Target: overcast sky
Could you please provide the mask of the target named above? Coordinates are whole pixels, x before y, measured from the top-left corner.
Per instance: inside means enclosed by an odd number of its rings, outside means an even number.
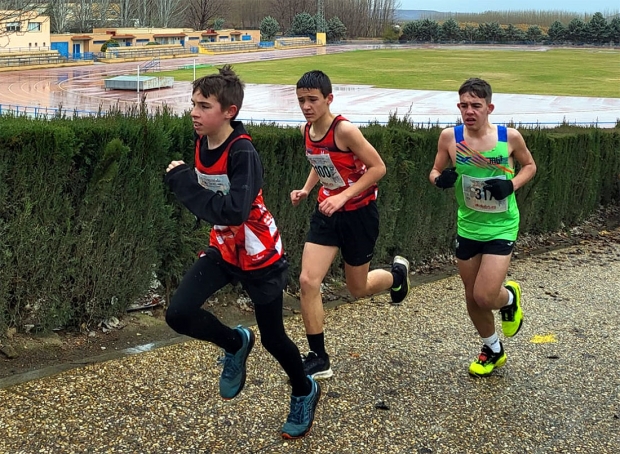
[[[474,2],[459,1],[453,0],[400,0],[401,5],[401,9],[416,10],[431,10],[443,12],[467,12],[474,13],[488,11],[527,10],[542,10],[547,11],[556,10],[570,12],[589,13],[602,12],[600,13],[620,11],[620,2],[613,0],[549,0],[542,2],[539,0],[521,0],[517,2],[508,2],[496,0],[478,0]]]

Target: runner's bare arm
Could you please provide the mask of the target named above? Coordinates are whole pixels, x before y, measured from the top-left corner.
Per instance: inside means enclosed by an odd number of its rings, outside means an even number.
[[[521,168],[516,176],[511,180],[515,191],[519,188],[523,186],[533,178],[536,173],[537,168],[534,159],[525,142],[520,132],[513,128],[508,128],[508,137],[509,147],[512,152],[513,158],[520,164]]]
[[[355,154],[365,165],[367,169],[366,173],[356,182],[339,194],[345,196],[347,200],[358,195],[379,181],[386,174],[386,167],[382,159],[376,149],[368,141],[357,127],[348,121],[340,121],[336,127],[335,136],[335,140],[338,147],[342,150],[349,150]]]
[[[454,142],[454,128],[446,128],[441,133],[438,142],[438,149],[432,169],[429,175],[429,181],[435,186],[435,179],[441,174],[443,170],[449,166],[454,165],[454,162],[451,156],[450,147]]]
[[[302,200],[306,198],[315,186],[319,181],[319,178],[315,171],[312,167],[303,188],[299,190],[295,190],[291,191],[290,196],[293,206],[297,206]],[[303,137],[305,134],[305,124],[299,126]]]

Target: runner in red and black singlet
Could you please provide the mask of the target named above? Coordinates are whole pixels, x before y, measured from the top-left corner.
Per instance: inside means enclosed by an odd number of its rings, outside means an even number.
[[[243,102],[243,84],[227,64],[217,73],[200,78],[193,83],[191,116],[196,134],[195,167],[191,168],[182,161],[172,161],[167,168],[166,181],[179,201],[199,219],[212,224],[209,246],[184,276],[171,301],[166,314],[166,322],[178,333],[216,344],[226,352],[220,361],[223,365],[219,386],[221,398],[232,399],[243,390],[246,379],[246,362],[255,342],[253,331],[240,325],[231,329],[202,307],[209,297],[229,283],[239,281],[252,300],[262,344],[287,373],[292,387],[289,415],[281,431],[282,438],[301,438],[310,431],[321,392],[320,386],[305,373],[299,350],[285,332],[283,321],[283,291],[287,284],[288,264],[283,254],[282,242],[275,221],[264,203],[262,193],[263,169],[259,156],[241,122],[234,121]]]
[[[329,112],[333,98],[332,87],[328,76],[320,71],[309,71],[296,84],[298,101],[307,123],[300,128],[304,138],[306,156],[312,168],[303,189],[291,191],[291,201],[295,207],[308,196],[317,183],[321,182],[316,209],[310,221],[310,226],[303,252],[300,281],[301,293],[301,309],[310,350],[304,360],[304,367],[307,374],[316,378],[329,378],[332,374],[329,356],[326,351],[323,329],[324,314],[321,296],[321,284],[339,250],[345,263],[345,273],[347,288],[355,298],[368,296],[390,289],[391,303],[400,304],[409,292],[409,262],[404,258],[396,255],[390,271],[379,269],[368,271],[379,232],[379,215],[376,203],[378,182],[386,172],[385,164],[376,150],[364,137],[359,129],[343,117]]]
[[[340,121],[348,121],[343,116],[337,115],[333,120],[326,134],[318,140],[313,140],[310,136],[310,130],[313,124],[309,122],[304,126],[304,133],[306,152],[306,156],[320,180],[322,185],[318,193],[318,200],[319,204],[329,197],[339,194],[357,182],[366,172],[366,166],[352,151],[339,149],[335,142],[335,130]],[[375,183],[358,195],[347,200],[341,210],[350,211],[366,206],[377,198],[377,184]]]

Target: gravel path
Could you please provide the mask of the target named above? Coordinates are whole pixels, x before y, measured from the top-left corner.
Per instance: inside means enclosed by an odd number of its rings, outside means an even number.
[[[353,453],[403,453],[424,454],[447,453],[618,453],[620,449],[620,335],[620,229],[600,233],[576,246],[513,261],[509,277],[520,282],[524,293],[525,324],[518,336],[504,341],[509,361],[489,379],[469,378],[466,369],[481,345],[466,314],[461,281],[455,276],[415,287],[402,307],[390,306],[387,295],[340,306],[327,312],[326,329],[328,350],[332,353],[334,377],[323,382],[323,395],[312,432],[303,440],[285,442],[278,435],[288,411],[288,386],[284,374],[258,342],[249,360],[247,386],[237,399],[226,402],[218,397],[217,349],[201,342],[191,341],[74,370],[0,390],[0,453]],[[299,346],[306,346],[301,319],[298,315],[286,319],[288,331]]]

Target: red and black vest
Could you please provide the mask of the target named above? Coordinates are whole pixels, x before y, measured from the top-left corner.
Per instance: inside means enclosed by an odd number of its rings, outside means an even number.
[[[231,226],[213,225],[210,236],[210,246],[217,248],[225,261],[246,271],[264,268],[278,261],[283,256],[283,250],[281,238],[273,217],[265,206],[261,189],[253,202],[248,219],[239,226]],[[204,187],[226,195],[230,189],[230,183],[227,172],[227,166],[230,149],[237,140],[246,139],[251,141],[251,137],[245,133],[236,137],[228,144],[220,157],[213,165],[207,167],[200,161],[200,147],[202,136],[196,140],[195,159],[195,169],[199,183]]]
[[[324,137],[317,141],[312,140],[309,134],[311,123],[306,124],[304,133],[306,156],[316,172],[322,184],[318,194],[318,202],[320,203],[329,197],[340,193],[358,181],[366,172],[366,165],[350,150],[345,151],[338,148],[335,142],[335,127],[341,121],[347,120],[339,114],[333,121]],[[351,211],[365,206],[377,198],[378,186],[374,184],[358,195],[348,200],[339,211]]]

